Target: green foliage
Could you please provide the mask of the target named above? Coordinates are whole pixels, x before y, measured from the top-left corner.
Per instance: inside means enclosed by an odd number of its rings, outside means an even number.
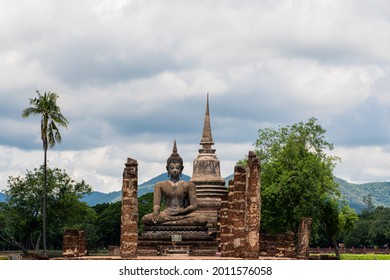
[[[42,187],[44,179],[44,168],[42,167],[33,171],[27,171],[25,176],[8,177],[8,188],[6,192],[8,199],[1,207],[0,222],[4,225],[0,230],[0,241],[4,244],[12,244],[20,249],[32,249],[36,248],[40,241],[42,236],[41,226],[42,220],[42,203],[43,191]],[[78,228],[82,229],[91,228],[96,218],[95,212],[85,203],[79,201],[80,197],[87,193],[91,193],[91,187],[83,181],[77,182],[70,178],[64,170],[47,168],[47,174],[48,190],[47,194],[48,232],[48,237],[49,243],[52,248],[62,248],[62,242],[63,230],[66,228]]]
[[[99,245],[105,248],[110,245],[120,245],[121,209],[121,201],[111,204],[97,205],[93,207],[99,212],[96,222],[97,230],[97,234],[99,242],[98,241]]]
[[[316,124],[316,119],[312,118],[306,123],[299,123],[291,126],[281,127],[277,130],[268,128],[259,130],[258,137],[255,144],[257,154],[260,158],[262,163],[261,174],[262,194],[262,230],[267,232],[276,233],[291,231],[296,232],[301,217],[312,217],[314,226],[318,227],[321,214],[320,202],[330,197],[339,195],[337,185],[334,181],[333,170],[339,158],[326,155],[326,151],[333,149],[333,145],[324,140],[325,131],[320,125]]]
[[[141,221],[142,217],[145,215],[153,212],[153,197],[154,193],[152,191],[151,193],[147,193],[140,197],[139,196],[138,203],[138,212],[139,218],[138,223],[139,233],[142,233],[143,229],[143,225]]]
[[[353,247],[364,246],[368,247],[377,246],[377,247],[388,246],[390,245],[390,208],[386,208],[381,206],[371,210],[365,210],[359,215],[359,219],[356,223],[356,227],[345,237],[344,241],[347,247]]]
[[[62,126],[66,128],[69,123],[67,119],[62,115],[60,108],[57,104],[58,94],[49,91],[41,95],[39,91],[37,90],[38,97],[30,99],[30,107],[23,110],[22,115],[25,119],[26,118],[32,115],[41,115],[41,138],[43,142],[43,148],[45,151],[49,147],[54,147],[56,143],[60,143],[62,139],[58,126]]]
[[[354,210],[344,201],[341,204],[338,199],[330,197],[320,202],[320,222],[318,235],[324,234],[323,235],[327,241],[326,248],[330,245],[335,248],[335,252],[338,259],[340,259],[340,253],[338,249],[338,244],[337,240],[341,238],[345,234],[352,230],[355,226],[355,222],[357,221],[358,217]]]
[[[113,203],[108,203],[98,204],[92,207],[97,215],[96,224],[96,238],[95,243],[96,247],[102,248],[106,248],[110,245],[119,245],[120,243],[121,210],[121,202],[120,201]],[[139,218],[138,223],[139,229],[139,233],[142,233],[143,227],[141,220],[144,215],[153,212],[153,193],[147,193],[138,198],[138,216]]]

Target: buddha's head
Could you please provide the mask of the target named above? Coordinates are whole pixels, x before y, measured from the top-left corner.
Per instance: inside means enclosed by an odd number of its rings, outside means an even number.
[[[183,160],[177,152],[176,141],[175,139],[173,147],[173,151],[171,155],[167,160],[167,164],[166,168],[170,178],[174,179],[178,179],[181,175],[182,172],[184,168],[183,164]]]

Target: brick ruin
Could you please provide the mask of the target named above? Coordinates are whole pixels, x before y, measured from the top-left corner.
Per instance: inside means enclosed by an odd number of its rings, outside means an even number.
[[[228,194],[221,202],[220,237],[220,249],[222,257],[232,257],[250,259],[256,259],[259,257],[260,245],[260,240],[259,236],[260,228],[260,181],[259,177],[260,163],[254,152],[249,152],[248,163],[248,167],[246,168],[240,166],[236,166],[234,172],[234,180],[229,181]]]
[[[296,249],[294,233],[276,234],[260,234],[260,213],[261,209],[260,188],[260,160],[256,157],[255,152],[250,151],[248,157],[248,167],[235,166],[234,179],[230,180],[226,195],[221,198],[221,207],[218,212],[218,235],[213,242],[219,243],[218,250],[222,257],[227,257],[249,259],[257,259],[263,257],[292,258],[308,258],[308,252],[311,228],[311,218],[302,218],[298,234],[298,252]],[[127,259],[136,258],[139,254],[143,255],[145,244],[151,241],[143,239],[139,241],[138,232],[137,169],[137,160],[128,159],[123,175],[122,219],[120,256]],[[190,237],[180,241],[176,244],[186,249],[185,255],[203,255],[200,250],[203,246],[199,243],[206,242],[199,239],[190,240]],[[167,245],[170,241],[160,240],[161,246],[157,246],[157,250],[149,251],[154,255],[160,255],[158,248]],[[143,250],[137,250],[140,243]],[[157,239],[151,245],[156,246]],[[168,251],[169,247],[165,246]]]
[[[263,257],[289,258],[296,258],[295,247],[295,233],[291,232],[280,234],[267,234],[261,233],[260,238],[261,241],[260,246],[260,256]]]
[[[247,167],[236,166],[234,170],[234,179],[230,181],[226,190],[225,183],[220,174],[220,164],[215,152],[210,122],[209,101],[207,96],[206,111],[199,153],[193,164],[193,174],[190,180],[196,185],[198,202],[198,213],[205,215],[209,218],[206,230],[191,227],[177,229],[172,227],[163,231],[163,227],[153,227],[141,236],[137,236],[138,209],[137,194],[137,162],[129,158],[123,175],[122,223],[121,232],[121,258],[134,258],[138,254],[157,255],[170,249],[172,242],[171,237],[178,235],[182,238],[174,246],[182,246],[189,255],[213,255],[218,252],[223,257],[232,257],[248,259],[257,259],[262,256],[273,257],[293,257],[306,258],[309,244],[311,228],[311,219],[302,219],[298,235],[298,246],[296,246],[294,234],[270,235],[260,234],[261,205],[260,176],[260,160],[253,151],[249,151]]]
[[[260,234],[260,213],[261,209],[260,188],[260,160],[256,157],[255,153],[251,151],[248,156],[248,167],[235,166],[234,179],[229,181],[226,195],[221,197],[221,207],[218,211],[218,234],[213,242],[217,244],[221,257],[227,257],[247,259],[256,259],[264,257],[289,258],[295,258],[308,259],[308,253],[312,222],[311,218],[302,218],[300,224],[298,232],[298,241],[296,246],[294,233],[276,234]],[[123,173],[121,221],[121,236],[119,254],[123,259],[134,259],[139,255],[138,218],[138,164],[136,160],[128,158]],[[88,256],[86,236],[86,232],[68,228],[64,233],[63,248],[63,258],[70,258]],[[185,245],[187,255],[203,255],[200,250],[197,254],[190,249],[191,242],[187,240]],[[193,240],[195,248],[199,247],[200,240]]]
[[[294,233],[289,233],[273,235],[267,234],[260,234],[261,207],[260,160],[253,151],[248,152],[248,167],[235,166],[234,173],[234,179],[229,181],[227,189],[220,173],[220,164],[217,156],[212,148],[214,144],[210,125],[209,104],[207,96],[206,112],[199,152],[193,164],[193,174],[190,181],[194,183],[197,191],[198,207],[196,212],[208,217],[208,222],[206,226],[153,226],[145,227],[142,235],[138,237],[138,165],[137,160],[128,158],[123,172],[122,191],[121,228],[120,247],[111,247],[110,255],[119,255],[124,259],[133,259],[143,255],[162,255],[169,254],[171,250],[187,255],[208,256],[220,255],[226,257],[249,259],[257,259],[263,257],[296,258],[308,259],[308,253],[312,221],[311,218],[302,218],[299,228],[296,244]],[[63,256],[67,258],[87,256],[86,236],[85,231],[71,230],[66,230],[64,234]]]
[[[120,254],[121,257],[128,259],[135,258],[137,257],[138,235],[138,164],[136,160],[128,158],[123,172],[122,195],[121,222]]]
[[[87,246],[86,233],[87,232],[75,229],[65,229],[63,239],[63,257],[66,258],[71,258],[87,256],[88,254]]]
[[[302,217],[301,220],[300,225],[298,231],[297,253],[297,258],[307,259],[309,256],[309,250],[310,240],[312,225],[312,219],[309,217]]]

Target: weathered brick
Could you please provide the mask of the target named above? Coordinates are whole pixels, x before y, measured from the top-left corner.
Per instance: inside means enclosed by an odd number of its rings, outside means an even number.
[[[121,239],[120,254],[122,258],[135,258],[137,255],[138,231],[138,200],[137,196],[138,190],[138,164],[136,160],[129,158],[128,157],[123,174],[122,193],[121,228]]]

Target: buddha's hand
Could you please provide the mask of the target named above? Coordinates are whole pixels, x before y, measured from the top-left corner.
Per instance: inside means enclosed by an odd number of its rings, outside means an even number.
[[[180,211],[178,210],[171,210],[170,213],[171,216],[175,216],[180,215]]]
[[[177,216],[184,215],[187,213],[186,209],[182,209],[180,210],[175,210],[171,211],[171,215],[173,216]]]
[[[159,216],[159,211],[158,210],[154,210],[153,213],[152,217],[152,221],[156,224],[158,222]]]

